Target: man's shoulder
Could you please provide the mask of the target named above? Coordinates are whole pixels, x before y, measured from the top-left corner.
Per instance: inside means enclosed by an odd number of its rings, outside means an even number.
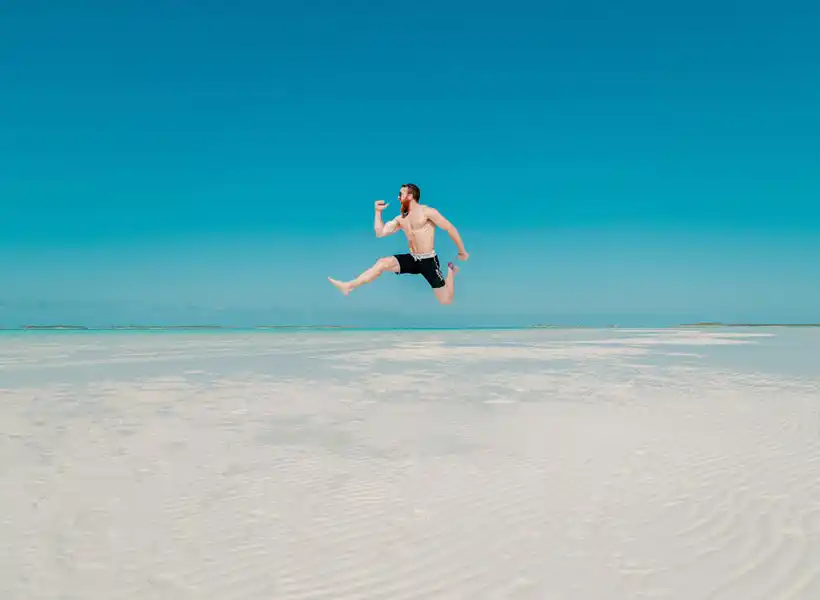
[[[438,213],[437,208],[436,210],[433,206],[427,205],[420,205],[424,214],[429,215]]]

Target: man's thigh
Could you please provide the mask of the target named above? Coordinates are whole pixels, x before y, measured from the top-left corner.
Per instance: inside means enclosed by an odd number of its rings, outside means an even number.
[[[393,256],[395,269],[392,271],[398,274],[420,274],[419,263],[411,254],[407,253],[408,254],[398,254]]]
[[[434,291],[443,290],[446,283],[445,277],[441,270],[437,256],[435,259],[425,259],[421,266],[420,272]]]

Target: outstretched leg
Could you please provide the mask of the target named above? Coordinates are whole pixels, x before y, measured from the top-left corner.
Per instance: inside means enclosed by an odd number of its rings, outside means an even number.
[[[451,262],[448,262],[448,271],[444,286],[434,290],[436,296],[440,303],[444,305],[448,305],[451,304],[454,298],[454,290],[455,276],[460,269]]]
[[[353,280],[343,282],[328,277],[328,280],[346,296],[354,289],[366,283],[370,283],[380,276],[383,272],[388,272],[399,273],[399,264],[395,256],[380,258],[373,266],[366,270]]]

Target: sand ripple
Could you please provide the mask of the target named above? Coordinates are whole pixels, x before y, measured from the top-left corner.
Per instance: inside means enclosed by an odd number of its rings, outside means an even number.
[[[123,336],[37,339],[35,344],[0,347],[0,420],[0,599],[391,599],[668,599],[815,600],[820,590],[820,377],[794,377],[720,361],[724,354],[776,342],[788,348],[788,333],[767,337],[631,331],[612,338],[559,339],[551,332],[471,335],[441,334],[344,336]],[[697,347],[694,353],[675,352],[677,343]]]

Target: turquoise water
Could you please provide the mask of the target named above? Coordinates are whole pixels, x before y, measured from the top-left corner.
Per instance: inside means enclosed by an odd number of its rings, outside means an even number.
[[[273,334],[304,333],[325,333],[388,332],[437,332],[504,331],[522,331],[596,329],[592,328],[537,328],[520,326],[452,327],[331,327],[313,326],[287,326],[272,328],[237,327],[209,328],[175,328],[117,329],[106,328],[68,329],[0,329],[0,335],[39,335],[46,334],[67,335],[100,334],[211,334],[246,333]]]
[[[187,334],[198,333],[206,334],[217,333],[265,333],[320,332],[324,333],[339,332],[397,332],[432,331],[455,332],[486,331],[606,331],[619,332],[670,330],[717,332],[750,332],[820,330],[819,326],[750,326],[702,327],[677,325],[638,327],[560,326],[535,327],[531,326],[502,326],[444,327],[374,327],[318,326],[306,325],[300,326],[260,327],[202,327],[162,326],[130,329],[126,328],[48,328],[30,329],[20,328],[0,329],[0,335],[19,334],[68,334],[109,333],[130,334],[153,333],[183,333]]]

